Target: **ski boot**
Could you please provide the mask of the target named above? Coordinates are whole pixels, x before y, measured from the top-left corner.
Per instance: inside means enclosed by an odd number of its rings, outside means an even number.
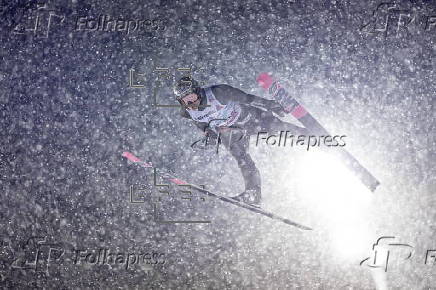
[[[237,201],[246,203],[253,206],[260,207],[261,199],[261,194],[259,190],[251,189],[247,189],[249,190],[246,190],[242,193],[236,196],[232,197],[231,198]]]

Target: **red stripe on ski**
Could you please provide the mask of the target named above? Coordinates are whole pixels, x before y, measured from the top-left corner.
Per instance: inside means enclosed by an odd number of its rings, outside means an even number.
[[[303,106],[300,105],[296,107],[291,113],[294,117],[298,119],[304,116],[308,113]]]
[[[180,185],[184,185],[188,184],[188,183],[182,180],[176,178],[173,178],[169,180],[176,184]]]
[[[127,158],[129,160],[135,163],[141,162],[144,167],[152,167],[152,164],[150,163],[144,162],[134,155],[132,153],[128,152],[124,152],[123,151],[122,156]]]
[[[122,156],[127,158],[129,160],[133,162],[138,162],[142,161],[131,153],[129,152],[124,152],[123,151]]]

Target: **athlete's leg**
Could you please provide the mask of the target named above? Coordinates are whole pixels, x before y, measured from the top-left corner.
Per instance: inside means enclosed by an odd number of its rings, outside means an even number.
[[[248,151],[249,147],[249,139],[248,134],[240,139],[242,132],[238,132],[230,138],[230,134],[228,133],[221,135],[222,143],[229,151],[231,155],[235,158],[243,176],[245,185],[245,191],[251,191],[255,193],[260,200],[261,192],[261,180],[259,171],[257,168]]]

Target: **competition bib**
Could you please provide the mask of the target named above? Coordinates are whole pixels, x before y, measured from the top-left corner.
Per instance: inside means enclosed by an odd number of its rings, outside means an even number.
[[[201,111],[199,110],[187,110],[192,119],[199,122],[204,122],[209,124],[209,127],[215,131],[217,127],[228,127],[232,125],[237,122],[241,113],[241,108],[239,104],[234,102],[231,102],[226,105],[222,105],[216,98],[213,93],[211,88],[205,88],[205,92],[207,100],[208,107]]]

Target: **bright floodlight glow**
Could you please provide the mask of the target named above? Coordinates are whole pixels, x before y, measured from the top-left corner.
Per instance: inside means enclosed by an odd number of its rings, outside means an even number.
[[[302,197],[310,204],[309,208],[313,210],[312,214],[318,217],[325,227],[327,227],[329,235],[328,239],[332,247],[342,259],[353,260],[360,258],[368,252],[368,248],[372,245],[373,237],[367,223],[365,218],[366,210],[369,206],[372,198],[372,193],[356,178],[352,172],[333,156],[324,152],[314,151],[306,153],[301,163],[302,168],[299,171],[300,190]]]

